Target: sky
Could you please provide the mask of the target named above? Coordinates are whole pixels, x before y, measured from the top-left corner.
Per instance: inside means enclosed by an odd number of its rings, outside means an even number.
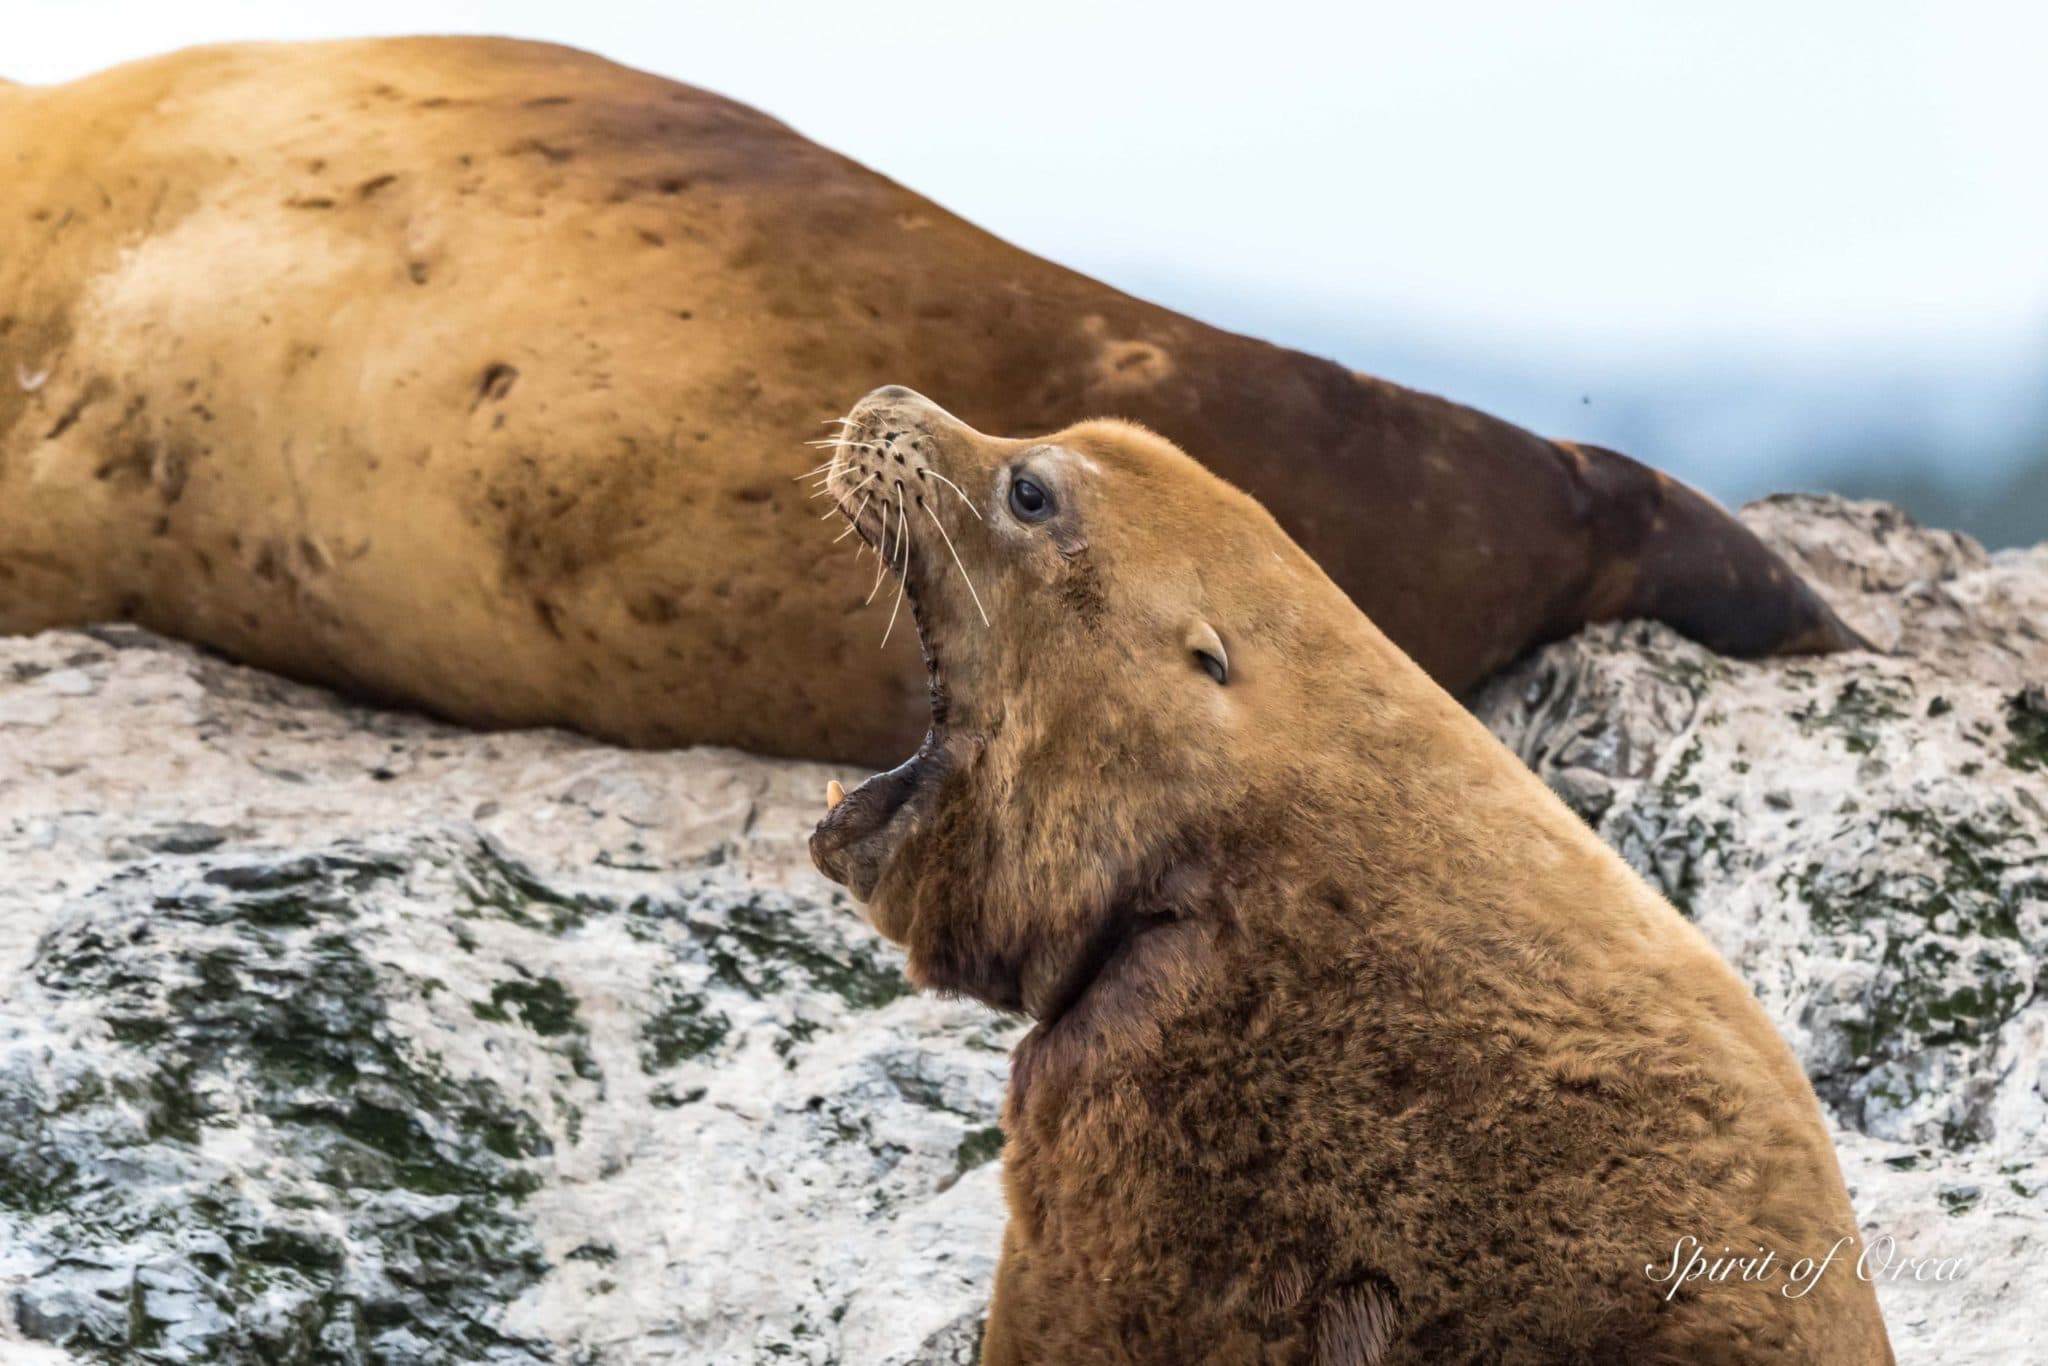
[[[500,32],[562,41],[751,102],[1027,248],[1184,311],[1469,401],[1556,434],[1659,447],[1639,452],[1725,495],[1746,496],[1829,459],[1948,461],[1940,476],[1966,479],[2048,451],[2048,184],[2039,144],[2048,124],[2048,5],[1724,0],[1711,6],[1505,0],[1389,4],[761,3],[732,4],[464,3],[10,0],[0,76],[50,82],[192,42],[418,31]]]

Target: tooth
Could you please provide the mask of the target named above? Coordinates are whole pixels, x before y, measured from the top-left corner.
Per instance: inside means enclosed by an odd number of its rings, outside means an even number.
[[[828,811],[836,809],[843,801],[845,797],[845,792],[841,783],[836,780],[828,780],[826,791],[826,800]]]

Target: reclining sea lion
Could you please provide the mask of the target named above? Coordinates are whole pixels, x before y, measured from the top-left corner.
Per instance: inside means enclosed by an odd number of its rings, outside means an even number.
[[[1651,616],[1737,655],[1829,649],[1854,639],[1775,555],[1703,497],[1611,452],[1551,443],[1488,416],[1155,308],[1018,250],[748,107],[566,48],[485,38],[424,38],[196,49],[48,89],[0,87],[0,630],[13,633],[120,617],[212,646],[245,661],[486,726],[556,723],[632,744],[724,743],[774,753],[875,761],[915,739],[923,706],[907,641],[881,652],[827,537],[794,534],[817,508],[789,478],[846,396],[905,375],[991,430],[1046,430],[1107,413],[1147,422],[1256,495],[1404,648],[1454,692],[1532,645],[1600,617]]]
[[[929,664],[930,731],[912,759],[830,802],[810,844],[818,868],[853,890],[920,984],[1035,1018],[1015,1056],[1004,1120],[1010,1221],[983,1353],[989,1365],[1129,1363],[1879,1363],[1892,1359],[1873,1290],[1839,1251],[1858,1231],[1814,1092],[1754,997],[1708,943],[1374,625],[1258,505],[1158,437],[1122,423],[1090,422],[1035,441],[988,438],[905,389],[882,389],[855,408],[827,475],[834,503],[893,572]],[[1662,1274],[1684,1242],[1779,1258],[1770,1280],[1690,1280]],[[1800,1293],[1796,1261],[1838,1254]]]

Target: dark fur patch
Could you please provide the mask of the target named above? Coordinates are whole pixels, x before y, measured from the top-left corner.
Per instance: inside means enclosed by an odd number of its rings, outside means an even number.
[[[1394,1336],[1397,1320],[1395,1297],[1390,1286],[1375,1278],[1337,1292],[1324,1302],[1316,1318],[1314,1366],[1370,1366],[1383,1360]]]
[[[1078,562],[1071,565],[1060,581],[1058,591],[1061,600],[1083,623],[1092,625],[1100,622],[1107,611],[1107,602],[1099,572],[1093,564]]]
[[[500,401],[507,395],[519,378],[518,368],[504,362],[493,362],[482,371],[476,383],[475,396],[471,405],[472,411],[486,401]]]

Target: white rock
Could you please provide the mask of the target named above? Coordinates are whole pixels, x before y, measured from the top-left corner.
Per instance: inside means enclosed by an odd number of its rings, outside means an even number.
[[[61,705],[49,697],[14,692],[0,697],[0,726],[38,727],[46,726],[57,720],[62,713]]]
[[[92,676],[83,670],[74,668],[65,668],[52,671],[41,678],[42,686],[47,691],[61,696],[78,697],[91,695],[98,687]]]
[[[1788,496],[1746,509],[1746,519],[1806,571],[1849,621],[1898,652],[1744,663],[1719,659],[1657,626],[1596,627],[1509,670],[1475,700],[1480,716],[1699,925],[1749,980],[1799,1054],[1831,1115],[1867,1235],[1889,1233],[1910,1256],[1970,1260],[1962,1280],[1878,1282],[1900,1361],[2015,1363],[2038,1354],[2037,1288],[2048,1276],[2047,1008],[2040,988],[2048,950],[2048,701],[2048,547],[1988,556],[1965,536],[1920,530],[1887,506]]]
[[[890,951],[809,867],[803,844],[831,769],[708,750],[630,754],[554,732],[478,736],[367,709],[118,627],[0,643],[0,1358],[29,1362],[150,1360],[675,1363],[972,1362],[1002,1225],[996,1116],[1015,1027],[976,1007],[909,995]],[[1750,511],[1852,620],[1903,653],[1744,664],[1717,659],[1656,627],[1597,627],[1520,665],[1475,700],[1481,715],[1699,923],[1754,985],[1804,1060],[1830,1112],[1865,1228],[1919,1258],[1968,1258],[1961,1278],[1880,1283],[1900,1360],[1962,1365],[2026,1360],[2038,1335],[2031,1308],[2048,1266],[2048,1009],[2040,1003],[2048,891],[2048,697],[2048,549],[1987,556],[1964,538],[1915,530],[1887,508],[1790,498]]]

